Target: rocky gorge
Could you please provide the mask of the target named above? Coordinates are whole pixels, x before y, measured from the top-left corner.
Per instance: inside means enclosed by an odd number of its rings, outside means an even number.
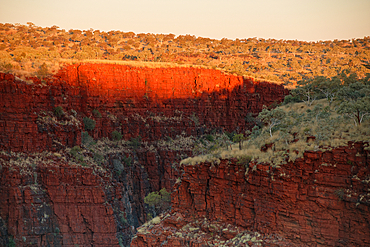
[[[208,246],[217,245],[240,246],[264,244],[268,246],[365,246],[370,244],[369,201],[369,156],[368,143],[351,143],[347,146],[324,152],[306,152],[302,158],[276,169],[266,164],[242,164],[236,159],[221,159],[218,163],[204,162],[193,165],[181,165],[181,160],[194,155],[194,147],[187,144],[190,139],[201,135],[235,131],[241,133],[252,127],[247,118],[248,113],[257,114],[264,107],[281,102],[289,91],[282,86],[224,73],[218,70],[180,67],[174,68],[155,68],[110,64],[75,64],[66,66],[53,77],[22,80],[10,74],[0,74],[0,199],[0,246],[131,246]],[[172,191],[171,211],[147,222],[152,211],[144,202],[145,195],[163,188]],[[123,140],[113,140],[114,131]]]

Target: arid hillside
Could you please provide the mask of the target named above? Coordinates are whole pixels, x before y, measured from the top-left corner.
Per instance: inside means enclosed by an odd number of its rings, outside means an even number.
[[[159,34],[144,33],[136,34],[132,32],[113,31],[105,32],[97,30],[63,30],[56,26],[42,28],[31,23],[27,25],[13,24],[0,24],[0,71],[5,72],[10,71],[19,75],[34,75],[43,76],[57,72],[61,64],[85,60],[100,60],[99,62],[108,60],[115,63],[136,61],[135,66],[153,66],[153,62],[169,63],[188,66],[204,66],[208,68],[219,69],[229,72],[279,83],[295,82],[302,79],[320,76],[332,77],[342,71],[349,73],[355,73],[363,78],[369,70],[364,66],[369,66],[370,60],[370,37],[365,37],[361,39],[307,42],[292,40],[282,40],[250,38],[232,40],[226,39],[218,40],[187,35]]]

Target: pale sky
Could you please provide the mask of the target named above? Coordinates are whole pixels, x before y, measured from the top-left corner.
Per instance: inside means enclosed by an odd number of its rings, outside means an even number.
[[[310,41],[361,38],[370,35],[370,0],[170,0],[78,0],[0,0],[0,23],[16,23],[25,24],[32,21],[36,26],[48,27],[55,25],[65,30],[74,29],[86,30],[91,28],[103,31],[118,30],[126,32],[131,31],[138,33],[172,33],[176,35],[183,35],[187,34],[218,39],[225,37],[230,39],[254,37],[268,39],[268,38]]]

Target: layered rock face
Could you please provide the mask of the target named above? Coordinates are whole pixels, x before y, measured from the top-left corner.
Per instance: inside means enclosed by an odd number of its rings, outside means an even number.
[[[83,116],[93,118],[96,122],[95,130],[88,132],[95,138],[110,137],[113,130],[121,132],[125,139],[135,138],[139,136],[144,140],[151,141],[157,140],[166,136],[174,137],[184,132],[188,135],[202,134],[208,129],[222,129],[230,131],[237,130],[241,131],[249,127],[245,120],[246,113],[257,113],[261,110],[263,105],[269,105],[274,102],[280,102],[288,92],[281,86],[264,82],[257,82],[238,76],[228,75],[216,70],[189,68],[138,68],[127,66],[107,64],[82,64],[68,66],[61,70],[54,78],[43,82],[37,79],[32,83],[21,82],[9,74],[0,74],[0,150],[14,151],[37,152],[48,150],[58,150],[64,145],[71,147],[81,144],[81,127],[74,123],[72,118],[65,119],[65,124],[50,124],[46,126],[40,119],[43,112],[53,111],[56,107],[60,106],[70,114],[72,110],[77,113],[77,117],[81,120]],[[99,111],[103,117],[100,118],[93,114],[93,110]]]
[[[306,152],[302,158],[277,168],[264,164],[256,164],[240,165],[237,159],[221,160],[220,164],[205,163],[184,166],[180,184],[175,189],[172,195],[172,212],[140,228],[131,246],[205,246],[223,245],[228,246],[256,246],[262,243],[268,246],[370,246],[370,166],[368,143],[351,143],[348,147],[338,148],[322,152]],[[259,239],[245,236],[247,230],[259,232],[263,236]],[[280,236],[283,241],[271,241],[271,233]],[[215,225],[224,225],[216,233],[211,222]],[[231,230],[228,224],[235,228]]]
[[[157,191],[165,186],[169,191],[173,183],[168,178],[179,176],[178,172],[171,165],[180,161],[178,156],[183,152],[160,150],[147,151],[138,149],[135,153],[115,152],[110,154],[106,164],[101,167],[73,166],[63,163],[63,159],[58,159],[51,154],[48,162],[42,161],[29,167],[25,165],[15,166],[11,160],[9,165],[2,162],[2,168],[0,174],[0,246],[11,246],[11,240],[18,246],[129,246],[136,228],[146,221],[146,211],[143,199],[150,191]],[[130,165],[121,165],[125,156],[133,157],[135,161]],[[116,170],[117,163],[122,166],[122,170]],[[5,155],[0,157],[6,159]]]
[[[10,170],[5,166],[2,172],[0,193],[2,198],[0,205],[2,218],[7,224],[7,234],[13,237],[13,241],[18,246],[74,246],[78,245],[89,246],[113,246],[118,244],[116,225],[112,207],[108,202],[99,176],[94,175],[91,169],[74,168],[62,166],[39,166],[32,174],[23,174],[17,170]]]
[[[162,149],[155,145],[155,141],[169,137],[198,135],[220,130],[241,131],[250,127],[244,118],[248,112],[257,113],[265,105],[281,101],[288,92],[281,86],[263,82],[258,82],[213,70],[189,68],[138,68],[116,65],[81,64],[68,66],[51,79],[22,81],[9,74],[0,74],[0,173],[1,177],[0,196],[0,245],[33,246],[128,246],[136,228],[146,221],[144,198],[150,191],[157,191],[164,187],[170,190],[179,174],[176,164],[183,158],[191,155],[191,150],[174,150]],[[149,144],[150,148],[141,147],[131,150],[106,151],[105,162],[101,168],[78,165],[69,166],[60,154],[71,155],[62,150],[81,144],[81,135],[84,128],[84,116],[96,121],[95,129],[87,131],[95,138],[110,137],[115,129],[127,140],[140,137]],[[54,109],[61,106],[65,114],[57,117]],[[131,166],[124,163],[128,157],[133,159]],[[25,157],[21,159],[15,158],[20,152]]]
[[[172,211],[141,227],[132,242],[132,246],[248,246],[262,244],[269,246],[370,246],[370,211],[370,181],[368,144],[359,143],[323,152],[305,152],[304,157],[281,167],[272,167],[267,164],[239,164],[237,159],[221,160],[219,164],[206,163],[184,166],[179,171],[177,166],[181,159],[192,155],[191,150],[175,150],[163,149],[154,142],[169,137],[196,135],[222,130],[241,132],[250,127],[245,118],[249,112],[258,113],[262,107],[282,100],[287,91],[281,86],[224,74],[219,71],[193,68],[139,68],[117,65],[80,64],[66,67],[52,79],[24,82],[8,74],[0,74],[0,196],[0,246],[60,246],[129,246],[137,228],[147,220],[143,199],[148,193],[163,188],[171,189],[177,177],[182,176],[172,195]],[[105,163],[100,166],[68,165],[57,152],[81,144],[81,134],[84,128],[84,116],[96,121],[95,129],[87,131],[95,138],[111,137],[113,130],[119,131],[125,140],[140,137],[149,144],[144,147],[105,152]],[[31,165],[17,164],[12,152],[25,152],[32,160]],[[55,117],[54,111],[57,106],[63,107],[66,115]],[[49,161],[34,158],[44,151]],[[132,159],[132,164],[126,164],[127,157]],[[114,149],[116,144],[108,147]]]

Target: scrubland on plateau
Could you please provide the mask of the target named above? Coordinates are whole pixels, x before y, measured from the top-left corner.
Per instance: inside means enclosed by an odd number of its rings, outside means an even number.
[[[344,70],[362,77],[366,76],[370,56],[369,52],[370,40],[368,36],[363,38],[346,40],[308,42],[293,40],[284,40],[249,38],[232,40],[224,38],[220,40],[184,35],[142,33],[136,34],[132,32],[112,31],[107,32],[96,30],[64,30],[56,26],[41,28],[30,22],[26,25],[5,23],[0,24],[0,58],[2,62],[0,66],[1,71],[12,71],[20,74],[29,75],[55,73],[65,63],[88,61],[108,62],[120,64],[129,62],[135,66],[204,66],[208,68],[219,69],[237,74],[278,83],[295,82],[302,79],[320,76],[332,77]]]

